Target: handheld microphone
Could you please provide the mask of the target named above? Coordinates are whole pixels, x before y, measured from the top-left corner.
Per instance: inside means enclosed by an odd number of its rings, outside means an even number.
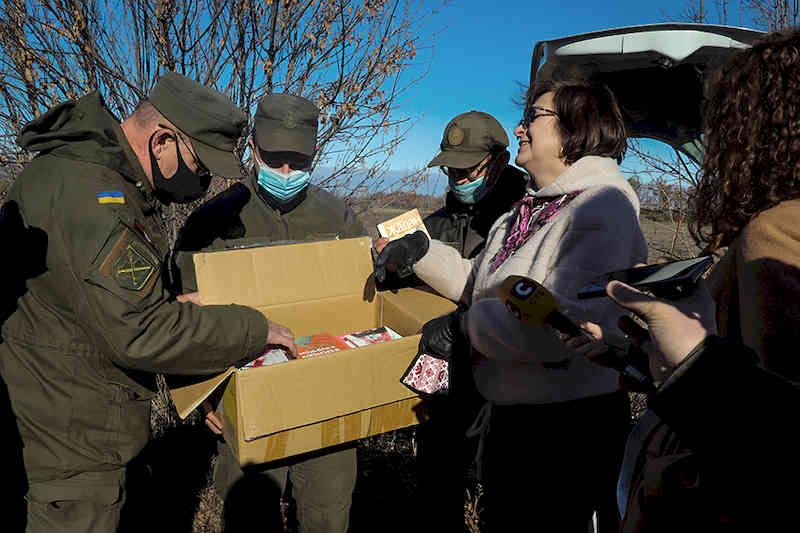
[[[547,324],[560,332],[574,337],[590,335],[558,310],[555,298],[544,286],[532,279],[517,275],[506,278],[498,289],[498,296],[505,306],[515,318],[532,327],[542,327]],[[648,376],[629,362],[623,349],[610,345],[608,350],[603,354],[589,359],[599,364],[613,369],[648,390],[654,390],[654,384]]]

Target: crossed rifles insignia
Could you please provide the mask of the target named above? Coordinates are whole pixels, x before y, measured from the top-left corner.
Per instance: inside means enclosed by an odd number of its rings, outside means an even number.
[[[144,254],[140,251],[130,242],[114,263],[113,274],[115,279],[122,287],[134,290],[140,290],[145,286],[156,269],[156,265]]]
[[[284,126],[289,129],[293,129],[297,127],[298,120],[296,114],[290,110],[286,115],[283,122]]]

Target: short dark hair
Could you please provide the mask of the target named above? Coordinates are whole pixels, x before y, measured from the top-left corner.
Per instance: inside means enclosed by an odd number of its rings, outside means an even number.
[[[554,110],[558,116],[558,126],[562,136],[562,156],[567,164],[571,164],[582,157],[591,155],[615,158],[620,164],[627,148],[626,132],[621,111],[614,95],[605,85],[585,80],[543,80],[537,82],[529,92],[526,101],[526,110],[544,93],[553,92]]]
[[[134,119],[138,127],[143,128],[147,128],[156,124],[160,121],[167,120],[148,99],[144,99],[139,101],[130,117]]]

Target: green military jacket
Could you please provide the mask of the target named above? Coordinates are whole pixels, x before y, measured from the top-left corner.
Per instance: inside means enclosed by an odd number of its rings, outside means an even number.
[[[108,111],[97,93],[57,106],[25,127],[17,142],[26,149],[39,152],[12,186],[0,218],[5,259],[13,255],[17,260],[12,271],[6,273],[2,305],[4,322],[0,347],[0,373],[6,384],[24,446],[25,467],[32,492],[40,483],[79,478],[78,472],[107,472],[111,486],[128,461],[139,453],[149,438],[150,400],[156,390],[153,373],[207,374],[218,372],[245,358],[253,358],[263,351],[268,332],[268,321],[256,310],[242,306],[199,306],[177,302],[168,289],[165,268],[168,247],[152,195],[152,189],[117,120]],[[40,501],[96,498],[72,483],[48,483],[47,494],[32,495]]]
[[[198,251],[212,251],[281,243],[317,241],[366,236],[367,232],[363,225],[353,212],[343,201],[324,189],[310,185],[287,204],[279,204],[258,186],[253,176],[250,181],[236,183],[194,211],[180,232],[176,245],[176,283],[183,293],[198,290],[191,253]]]

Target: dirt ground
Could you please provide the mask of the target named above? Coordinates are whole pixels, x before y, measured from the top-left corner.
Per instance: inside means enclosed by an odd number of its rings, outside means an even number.
[[[164,502],[168,525],[167,530],[175,532],[216,533],[222,531],[223,502],[215,491],[211,477],[211,468],[216,452],[215,439],[196,416],[187,422],[178,422],[171,407],[163,400],[156,407],[156,424],[161,430],[146,451],[143,461],[146,465],[148,485],[155,488],[148,495],[148,516],[154,516],[153,501]],[[404,524],[405,511],[416,508],[415,451],[415,430],[411,428],[366,439],[358,443],[359,472],[353,499],[350,530],[354,533],[381,531],[408,531],[414,529],[411,524]],[[684,227],[675,237],[675,226],[663,221],[642,220],[642,228],[648,243],[650,260],[662,257],[686,258],[697,254],[697,250]],[[474,481],[465,493],[465,531],[479,533],[480,486]],[[376,237],[375,225],[405,210],[386,208],[359,215]],[[280,506],[285,532],[296,532],[296,525],[292,522],[293,508],[289,499],[284,498]],[[632,395],[631,399],[635,417],[645,406],[642,395]]]

